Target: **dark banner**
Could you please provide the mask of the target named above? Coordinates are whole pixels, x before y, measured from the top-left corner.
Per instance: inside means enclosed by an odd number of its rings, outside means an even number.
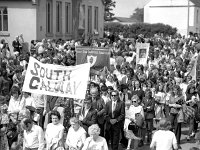
[[[104,67],[108,67],[106,68],[110,69],[110,52],[109,48],[90,47],[76,47],[76,65],[83,64],[83,63],[87,63],[87,62],[91,64],[91,69],[98,70],[100,70],[104,68]]]

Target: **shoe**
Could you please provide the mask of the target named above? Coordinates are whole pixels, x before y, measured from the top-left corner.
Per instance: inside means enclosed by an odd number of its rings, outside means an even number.
[[[181,150],[182,148],[179,144],[178,146],[178,150]]]
[[[186,139],[188,141],[190,141],[190,136],[187,136]]]

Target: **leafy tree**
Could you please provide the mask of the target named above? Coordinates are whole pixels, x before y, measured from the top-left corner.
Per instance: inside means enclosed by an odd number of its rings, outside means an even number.
[[[105,8],[104,20],[107,21],[109,21],[113,19],[114,14],[111,12],[115,6],[116,2],[112,0],[103,0],[103,1]]]
[[[135,19],[139,22],[143,22],[144,20],[144,8],[137,8],[133,11],[135,12],[130,16],[130,18],[134,18]]]
[[[117,35],[120,33],[122,33],[125,39],[126,38],[133,38],[140,34],[142,34],[146,37],[151,37],[155,35],[156,34],[163,33],[163,35],[175,35],[177,33],[177,29],[168,25],[163,24],[159,23],[155,24],[139,23],[131,25],[123,25],[119,23],[105,23],[104,30],[109,32],[114,33]]]

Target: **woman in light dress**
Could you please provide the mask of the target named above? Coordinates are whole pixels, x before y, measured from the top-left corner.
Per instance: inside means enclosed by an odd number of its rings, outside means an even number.
[[[52,111],[51,114],[52,123],[49,123],[47,126],[45,135],[47,146],[47,150],[55,150],[59,147],[64,147],[63,143],[64,127],[60,122],[61,117],[59,112],[57,111]]]
[[[108,150],[107,142],[106,141],[104,137],[99,136],[100,132],[100,129],[98,125],[96,124],[91,125],[88,129],[88,132],[90,136],[90,137],[87,138],[85,142],[84,147],[83,146],[82,150]]]

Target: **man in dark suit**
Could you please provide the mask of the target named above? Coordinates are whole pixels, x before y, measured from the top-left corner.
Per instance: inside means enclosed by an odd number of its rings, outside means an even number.
[[[86,98],[84,102],[84,106],[82,110],[81,114],[79,118],[79,120],[81,120],[82,127],[84,128],[86,132],[88,131],[88,127],[92,125],[92,124],[96,124],[97,122],[97,112],[92,106],[92,99],[93,98],[90,97]]]
[[[97,111],[97,122],[100,128],[100,136],[104,137],[104,133],[105,119],[105,104],[104,100],[100,97],[100,94],[97,88],[93,88],[90,90],[90,94],[92,98],[92,104],[93,108]]]
[[[151,140],[152,133],[153,127],[153,118],[155,117],[155,113],[154,109],[155,105],[155,100],[152,96],[152,93],[150,89],[147,89],[146,92],[145,96],[142,102],[144,106],[144,108],[143,106],[145,118],[147,133],[147,138],[148,136],[147,142],[149,143]]]
[[[118,150],[119,140],[120,134],[120,130],[123,126],[123,123],[125,119],[125,105],[123,101],[120,101],[119,96],[119,95],[118,91],[112,91],[111,94],[111,101],[109,101],[106,105],[106,132],[105,137],[108,144],[110,139],[111,141],[111,146],[112,150]]]

